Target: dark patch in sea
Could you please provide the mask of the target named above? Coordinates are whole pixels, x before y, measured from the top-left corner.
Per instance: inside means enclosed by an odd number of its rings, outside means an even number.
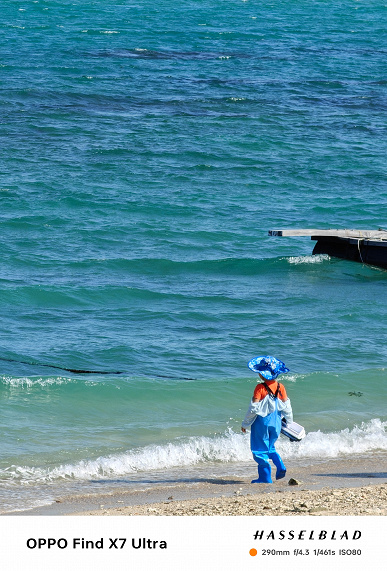
[[[118,48],[116,49],[106,49],[94,51],[87,54],[89,57],[100,58],[120,58],[139,59],[162,60],[213,60],[225,58],[245,58],[252,57],[244,53],[203,52],[195,51],[184,51],[168,50],[162,51],[143,49],[132,49]]]

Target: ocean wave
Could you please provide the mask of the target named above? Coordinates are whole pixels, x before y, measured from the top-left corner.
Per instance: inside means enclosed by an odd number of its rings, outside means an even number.
[[[346,428],[340,431],[327,433],[320,431],[308,433],[304,440],[295,445],[289,441],[283,439],[279,442],[278,449],[284,458],[335,458],[343,456],[361,454],[368,452],[380,450],[387,450],[387,422],[383,422],[379,419],[373,419],[368,422],[364,422],[359,426],[356,425],[353,429]]]
[[[104,457],[100,457],[94,460],[82,460],[75,464],[66,464],[51,468],[45,468],[22,466],[11,466],[0,471],[0,480],[15,480],[20,483],[48,482],[66,479],[86,480],[92,478],[99,478],[114,477],[169,468],[189,466],[207,462],[229,462],[241,460],[248,460],[250,456],[248,442],[245,436],[229,431],[224,435],[215,438],[203,437],[194,437],[182,442],[169,443],[164,445],[151,445],[140,449],[129,451],[123,454]]]
[[[112,478],[135,474],[147,473],[157,470],[185,467],[208,463],[222,463],[243,462],[251,460],[251,455],[248,435],[237,434],[230,429],[223,434],[212,437],[196,437],[160,445],[152,445],[126,452],[122,454],[100,457],[93,460],[82,460],[73,464],[64,464],[50,468],[22,466],[11,466],[0,470],[0,480],[26,484],[52,482],[63,480],[81,480]],[[304,440],[298,443],[292,443],[283,437],[279,441],[277,447],[284,459],[299,458],[319,459],[344,457],[374,451],[387,451],[387,422],[383,422],[378,418],[351,429],[347,428],[338,432],[324,433],[320,431],[308,433]]]
[[[54,385],[60,385],[72,383],[77,383],[76,379],[72,379],[67,377],[32,377],[26,376],[22,377],[0,376],[0,383],[7,387],[16,388],[30,388],[38,386],[39,387],[46,387]]]
[[[148,258],[109,258],[101,260],[84,260],[72,263],[69,265],[76,269],[86,269],[94,266],[98,262],[99,266],[103,267],[105,271],[114,271],[119,270],[134,273],[140,273],[142,276],[148,274],[164,275],[185,274],[211,274],[253,275],[272,272],[272,267],[277,264],[281,265],[281,260],[275,258],[263,259],[246,257],[245,258],[240,257],[189,259]]]
[[[321,254],[317,255],[303,256],[289,257],[287,261],[291,264],[317,264],[322,263],[331,259],[329,255],[325,254]]]

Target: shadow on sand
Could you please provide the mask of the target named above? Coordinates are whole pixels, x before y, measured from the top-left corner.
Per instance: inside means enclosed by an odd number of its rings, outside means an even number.
[[[387,478],[387,472],[365,472],[361,473],[335,473],[317,474],[313,474],[314,476],[323,477],[329,477],[352,478]]]

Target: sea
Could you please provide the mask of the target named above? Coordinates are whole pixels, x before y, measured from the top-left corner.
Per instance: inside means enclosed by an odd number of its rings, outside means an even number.
[[[0,513],[15,512],[49,504],[66,495],[99,493],[119,487],[132,490],[167,482],[192,482],[219,474],[257,477],[248,438],[239,430],[258,378],[246,366],[257,355],[275,355],[291,370],[282,377],[297,420],[308,434],[299,444],[280,437],[277,447],[284,459],[305,466],[317,462],[381,454],[387,452],[387,272],[379,268],[312,253],[314,244],[308,237],[272,237],[268,230],[291,228],[387,229],[387,3],[358,0],[261,1],[257,0],[2,0],[0,14]]]

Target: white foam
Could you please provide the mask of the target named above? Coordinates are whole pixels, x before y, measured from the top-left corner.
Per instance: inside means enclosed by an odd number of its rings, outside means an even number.
[[[45,387],[46,386],[68,384],[66,383],[77,382],[73,379],[62,377],[18,377],[0,376],[0,382],[7,386],[15,388],[31,388],[35,386]]]
[[[83,460],[75,464],[67,464],[49,469],[24,466],[11,466],[4,470],[0,470],[0,479],[11,480],[21,483],[46,482],[67,479],[86,480],[92,478],[96,479],[150,471],[177,467],[192,466],[200,463],[213,462],[229,462],[241,460],[248,461],[251,456],[248,437],[229,431],[220,437],[193,437],[183,441],[161,445],[153,445],[121,454],[98,458],[94,460]]]
[[[326,261],[330,260],[330,256],[326,254],[317,254],[319,255],[304,256],[290,257],[288,258],[288,262],[292,264],[315,264],[322,263]]]
[[[334,458],[380,450],[387,450],[387,422],[383,422],[379,419],[374,419],[369,422],[356,426],[351,430],[347,428],[339,432],[325,433],[319,431],[310,433],[299,443],[295,444],[285,440],[281,439],[277,447],[278,451],[286,458],[296,457],[323,458]]]
[[[209,462],[227,463],[232,462],[251,461],[251,455],[248,435],[237,434],[231,430],[221,435],[212,437],[194,437],[162,445],[153,445],[129,451],[122,454],[102,457],[92,460],[83,460],[74,464],[66,464],[51,468],[11,466],[0,471],[0,479],[4,481],[27,484],[31,483],[73,480],[99,479],[172,468],[192,466]],[[366,453],[372,451],[387,450],[387,422],[383,422],[379,419],[374,419],[367,423],[337,432],[325,433],[320,431],[308,433],[304,440],[298,443],[292,443],[282,436],[277,445],[278,450],[285,460],[291,458],[334,458]]]

